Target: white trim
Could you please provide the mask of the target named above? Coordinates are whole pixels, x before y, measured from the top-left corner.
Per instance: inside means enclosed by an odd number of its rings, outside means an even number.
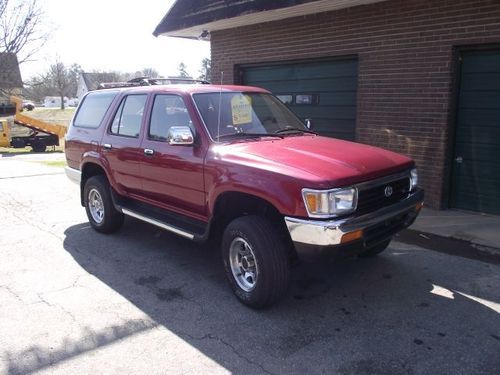
[[[175,30],[158,34],[164,36],[190,38],[198,39],[205,30],[210,32],[220,30],[231,29],[239,27],[257,24],[285,19],[294,17],[303,16],[335,10],[385,1],[388,0],[319,0],[298,5],[277,9],[251,13],[227,19],[219,20],[178,30]]]
[[[190,233],[184,231],[151,218],[142,215],[133,211],[123,208],[122,209],[123,214],[130,216],[145,222],[149,223],[166,230],[181,236],[188,239],[192,240],[194,239],[194,235]]]

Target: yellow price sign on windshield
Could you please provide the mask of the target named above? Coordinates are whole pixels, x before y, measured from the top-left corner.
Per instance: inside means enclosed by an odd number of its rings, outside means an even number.
[[[252,113],[253,111],[250,97],[243,95],[236,95],[231,99],[231,103],[232,117],[233,125],[239,125],[253,122],[252,121]]]

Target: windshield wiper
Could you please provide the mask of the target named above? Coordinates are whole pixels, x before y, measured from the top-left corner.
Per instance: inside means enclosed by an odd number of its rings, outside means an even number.
[[[238,132],[240,133],[235,133],[219,135],[220,136],[216,137],[217,140],[226,139],[248,138],[272,137],[284,138],[284,136],[278,134],[268,133],[254,133]]]
[[[288,133],[292,133],[290,134],[297,133],[303,133],[314,134],[318,134],[310,130],[305,129],[301,129],[292,127],[285,127],[287,128],[277,130],[275,133],[275,134]]]

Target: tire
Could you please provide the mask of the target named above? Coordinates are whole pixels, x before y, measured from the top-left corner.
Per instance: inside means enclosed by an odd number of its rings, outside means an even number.
[[[84,188],[84,204],[89,221],[91,225],[96,231],[107,234],[115,232],[122,226],[124,219],[124,215],[115,209],[111,196],[111,192],[109,184],[105,176],[101,175],[97,175],[89,178],[86,182]]]
[[[224,231],[222,242],[222,255],[226,276],[233,291],[241,303],[253,308],[262,308],[269,307],[285,295],[289,285],[290,263],[285,241],[280,236],[277,228],[267,219],[256,216],[245,216],[233,220]],[[241,272],[246,268],[245,277]]]
[[[47,147],[45,143],[42,141],[37,140],[32,143],[32,150],[35,152],[45,152]]]
[[[373,257],[379,254],[385,250],[389,245],[392,239],[391,237],[390,239],[389,239],[374,246],[366,250],[359,254],[359,258],[360,257],[364,258]]]

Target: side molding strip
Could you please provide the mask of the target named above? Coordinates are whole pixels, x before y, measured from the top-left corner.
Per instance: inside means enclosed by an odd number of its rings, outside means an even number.
[[[133,211],[123,208],[122,209],[123,214],[136,218],[142,221],[147,222],[161,228],[174,233],[188,239],[193,240],[195,235],[176,228],[162,222],[142,215]]]

